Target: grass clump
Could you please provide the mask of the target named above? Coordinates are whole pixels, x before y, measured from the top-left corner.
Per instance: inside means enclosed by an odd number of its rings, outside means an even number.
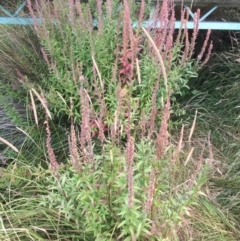
[[[239,64],[238,60],[239,56],[239,48],[236,46],[234,50],[216,55],[211,59],[208,66],[199,72],[199,77],[194,81],[190,82],[190,87],[192,92],[187,103],[185,101],[183,109],[186,111],[188,117],[191,113],[190,109],[198,109],[198,126],[195,131],[195,134],[199,136],[204,136],[207,132],[211,131],[211,138],[215,151],[215,157],[216,161],[214,166],[216,171],[211,176],[211,192],[214,193],[214,199],[229,215],[235,217],[237,224],[240,221],[239,210],[239,135],[238,131],[239,127],[239,115],[238,110],[239,106],[238,102],[239,96],[239,82],[238,78],[239,74]]]

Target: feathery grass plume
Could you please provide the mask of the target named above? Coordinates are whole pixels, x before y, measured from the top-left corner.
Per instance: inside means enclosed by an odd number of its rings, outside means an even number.
[[[33,29],[29,27],[20,26],[1,25],[0,28],[1,35],[0,42],[0,46],[1,60],[0,64],[1,80],[2,85],[6,83],[4,92],[6,91],[10,94],[16,98],[21,98],[26,97],[26,89],[28,92],[30,86],[34,83],[37,83],[42,80],[44,75],[48,74],[48,69],[40,51],[40,42],[36,34]],[[28,83],[30,78],[32,83]]]
[[[185,166],[187,165],[189,161],[192,156],[193,152],[195,148],[193,147],[192,147],[184,163],[184,167]]]
[[[41,99],[43,103],[45,108],[46,118],[45,123],[44,121],[45,127],[45,129],[47,134],[46,143],[47,151],[50,163],[49,162],[49,167],[53,170],[56,175],[58,170],[59,165],[56,159],[56,157],[53,150],[51,143],[51,132],[48,119],[49,119],[49,115],[47,105],[47,103],[43,93],[42,94]]]
[[[35,102],[33,96],[31,89],[29,92],[30,93],[30,97],[32,105],[32,109],[34,114],[34,117],[36,125],[38,126],[38,118],[36,108]]]
[[[193,174],[192,175],[190,182],[189,181],[188,186],[189,190],[191,190],[192,189],[194,185],[198,175],[202,169],[203,165],[203,157],[205,149],[205,141],[203,146],[202,149],[202,150],[198,159],[198,162],[195,170]]]
[[[22,129],[18,127],[15,128],[20,131],[25,135],[37,146],[38,145],[34,139],[25,131]]]
[[[198,111],[196,109],[194,119],[192,125],[188,139],[189,143],[191,142],[191,139],[195,128],[197,116]]]
[[[168,96],[167,101],[165,105],[164,112],[163,114],[161,126],[159,131],[157,135],[156,144],[156,155],[159,160],[163,155],[168,145],[169,141],[168,124],[168,123],[170,116],[170,96]]]
[[[51,114],[46,104],[46,101],[43,99],[42,98],[34,88],[32,88],[32,91],[36,96],[41,103],[44,108],[47,115],[49,119],[52,119]]]
[[[178,143],[177,148],[178,149],[176,149],[172,159],[171,161],[174,165],[178,157],[180,150],[181,152],[182,147],[182,143],[184,131],[184,126],[183,124],[181,129],[180,136]]]
[[[96,69],[99,79],[101,88],[103,92],[104,86],[103,81],[101,77],[101,74],[98,67],[94,57],[92,54],[92,57],[94,69]]]
[[[56,92],[57,94],[60,98],[66,107],[67,107],[67,104],[65,100],[61,94],[57,91]]]
[[[164,63],[161,55],[160,54],[160,53],[157,47],[152,38],[147,31],[143,28],[142,29],[143,31],[147,37],[151,44],[158,59],[160,63],[160,65],[162,72],[164,80],[164,83],[166,90],[168,89],[167,84],[167,75]]]
[[[3,138],[1,136],[0,138],[0,142],[1,142],[7,145],[8,146],[17,153],[19,153],[19,150],[9,142]]]
[[[101,73],[100,73],[97,65],[93,56],[92,55],[93,61],[94,83],[93,83],[96,99],[98,99],[99,112],[97,113],[98,112],[95,113],[96,117],[95,123],[98,130],[97,136],[100,140],[102,144],[104,143],[105,139],[105,133],[104,133],[107,129],[107,127],[104,122],[104,118],[106,115],[106,111],[107,109],[104,96],[105,96],[104,83],[104,82],[101,77]],[[95,72],[96,69],[97,71],[97,72],[99,80],[100,83],[98,83]]]
[[[136,58],[136,65],[137,75],[138,83],[140,86],[141,82],[141,76],[139,62],[138,58]]]

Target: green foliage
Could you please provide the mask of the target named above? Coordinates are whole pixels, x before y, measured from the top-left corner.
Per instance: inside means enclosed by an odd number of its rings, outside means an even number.
[[[44,26],[37,26],[37,32],[44,49],[45,60],[48,62],[49,74],[42,81],[38,83],[38,88],[40,92],[44,92],[48,101],[50,110],[53,114],[61,123],[67,121],[71,114],[77,124],[81,119],[79,89],[82,84],[88,92],[94,112],[99,114],[99,98],[98,91],[103,93],[107,111],[104,122],[112,121],[116,110],[117,102],[116,93],[123,80],[119,73],[121,72],[121,59],[124,51],[123,47],[125,43],[130,45],[129,41],[136,41],[136,45],[134,50],[128,49],[129,56],[134,52],[141,51],[138,55],[139,61],[141,83],[137,83],[137,76],[135,72],[133,79],[128,81],[133,82],[132,91],[136,101],[139,101],[139,108],[136,114],[137,120],[140,120],[140,113],[145,112],[148,116],[151,111],[153,90],[156,86],[156,78],[159,82],[160,71],[152,52],[148,48],[144,37],[136,31],[130,40],[123,39],[123,31],[122,26],[119,26],[119,22],[123,20],[124,6],[115,1],[112,2],[112,14],[108,15],[108,9],[107,4],[103,5],[102,12],[97,11],[95,1],[90,2],[90,4],[81,4],[82,13],[85,20],[83,22],[78,14],[69,17],[69,11],[63,9],[61,1],[55,1],[54,7],[58,13],[56,23],[49,17],[48,13],[42,13],[45,18]],[[165,62],[169,62],[168,85],[174,93],[182,93],[183,89],[186,88],[189,77],[196,76],[196,72],[197,68],[190,62],[183,66],[181,62],[179,45],[175,45],[173,52],[173,56]],[[161,109],[163,101],[166,97],[166,91],[161,86],[158,96],[157,106]],[[102,29],[92,28],[92,18],[100,19],[103,23]],[[139,11],[139,3],[130,5],[131,12]],[[66,8],[76,12],[79,11],[67,3]],[[93,61],[93,56],[101,76],[99,77]],[[147,6],[143,16],[145,17],[150,13]],[[73,101],[72,112],[70,112],[70,97]],[[137,20],[138,16],[136,14],[132,14],[132,20]],[[45,8],[49,8],[48,4],[42,3]],[[143,44],[137,42],[141,37]],[[90,11],[93,17],[89,16]],[[82,79],[84,76],[84,84]]]
[[[211,140],[216,150],[214,163],[216,170],[211,176],[211,191],[216,194],[216,202],[220,204],[223,210],[228,210],[228,215],[235,217],[238,224],[240,219],[239,212],[239,175],[240,171],[239,156],[239,134],[238,129],[240,128],[239,123],[239,89],[240,85],[238,77],[240,73],[239,68],[239,47],[232,51],[226,52],[214,56],[206,67],[200,71],[197,79],[190,81],[190,89],[188,99],[184,101],[182,107],[186,113],[185,118],[192,119],[194,114],[193,111],[198,108],[198,126],[195,130],[196,136],[201,137],[207,134],[211,130]]]
[[[60,240],[80,240],[77,233],[82,232],[74,226],[74,222],[68,221],[58,210],[43,208],[41,204],[42,199],[42,195],[47,195],[45,188],[48,184],[47,179],[51,174],[51,172],[40,167],[35,167],[32,165],[27,165],[18,161],[18,164],[13,164],[5,168],[0,169],[2,178],[0,184],[0,223],[1,227],[0,232],[0,236],[1,240],[53,240],[51,239]]]
[[[200,192],[201,186],[205,184],[207,171],[205,169],[200,173],[193,187],[188,190],[184,187],[172,191],[171,174],[170,160],[156,160],[154,152],[154,145],[148,139],[137,144],[136,149],[136,159],[133,167],[134,171],[133,179],[134,199],[134,205],[129,207],[128,202],[127,189],[126,166],[125,156],[119,148],[109,145],[105,145],[105,150],[101,156],[96,156],[94,169],[86,163],[81,171],[77,172],[70,167],[64,168],[60,173],[58,177],[53,176],[46,179],[49,184],[46,188],[48,195],[42,197],[41,205],[46,208],[59,210],[65,217],[68,221],[74,221],[76,227],[85,230],[79,235],[79,239],[84,238],[84,234],[95,240],[114,240],[118,239],[129,240],[164,240],[168,237],[171,241],[176,235],[175,231],[182,225],[182,217],[186,215],[190,215],[189,209],[196,201]],[[148,201],[149,182],[152,168],[158,174],[155,181],[154,201],[150,213],[146,215],[145,206]]]
[[[226,215],[224,210],[222,210],[220,206],[209,199],[205,197],[201,197],[193,208],[191,223],[189,226],[192,226],[193,230],[198,230],[193,233],[193,237],[191,237],[193,241],[204,240],[210,241],[213,240],[226,240],[233,241],[238,239],[239,233],[239,229],[235,226],[236,220],[229,213]],[[189,240],[189,237],[185,237],[185,240]],[[218,230],[214,231],[210,232],[210,230]],[[226,230],[232,230],[230,232]]]
[[[183,167],[181,160],[174,176],[168,161],[158,161],[158,177],[156,183],[156,197],[151,211],[147,216],[143,209],[146,201],[147,187],[149,183],[149,173],[154,164],[154,148],[151,142],[145,141],[137,145],[136,154],[137,158],[134,167],[134,189],[135,195],[134,206],[128,208],[127,197],[127,182],[124,169],[126,168],[125,157],[119,148],[106,145],[105,156],[96,156],[96,165],[94,170],[86,164],[81,172],[77,171],[68,165],[60,168],[57,177],[50,171],[42,168],[24,164],[18,162],[0,170],[2,178],[0,183],[1,195],[0,215],[1,225],[0,236],[2,240],[83,240],[136,240],[197,240],[201,239],[212,240],[235,240],[239,233],[232,223],[235,220],[231,217],[226,218],[219,208],[204,197],[201,198],[200,188],[206,181],[207,168],[205,167],[197,179],[192,189],[186,190],[186,185],[176,185],[175,176],[182,177],[178,181],[182,184],[185,177],[181,175]],[[190,226],[194,228],[192,233]]]
[[[34,87],[34,83],[41,81],[44,75],[47,74],[48,69],[41,56],[40,43],[37,37],[33,31],[31,27],[15,26],[11,26],[1,25],[0,28],[1,37],[0,38],[0,44],[1,60],[0,67],[1,75],[0,90],[3,94],[13,98],[21,100],[23,102],[25,102],[26,92],[29,88]],[[29,78],[32,81],[29,84]]]
[[[1,118],[0,125],[0,136],[4,138],[14,145],[19,149],[25,149],[25,158],[29,160],[36,160],[37,154],[39,151],[30,139],[36,139],[41,140],[40,136],[44,137],[39,129],[35,128],[31,115],[31,111],[29,111],[31,105],[28,96],[28,90],[33,87],[47,74],[48,69],[41,55],[40,46],[40,42],[31,27],[0,25],[0,47],[1,57],[0,70],[1,74],[0,89],[0,114]],[[1,143],[0,145],[1,151],[5,161],[11,160],[15,158],[12,152]],[[41,156],[44,152],[44,144],[41,148]],[[27,133],[32,138],[28,138],[21,130]],[[39,141],[38,146],[41,146],[41,141]]]
[[[106,90],[105,97],[108,101],[109,109],[111,109],[111,96],[115,93],[117,81],[111,78],[115,78],[112,74],[112,69],[116,60],[115,52],[117,48],[118,36],[119,34],[116,30],[116,20],[107,18],[103,20],[105,22],[103,31],[99,32],[95,30],[91,30],[75,20],[72,23],[67,16],[68,13],[61,11],[59,13],[62,21],[54,25],[50,23],[46,24],[48,35],[46,39],[45,32],[41,34],[40,30],[40,38],[50,62],[52,66],[49,66],[50,70],[50,74],[39,84],[40,90],[44,92],[49,103],[49,107],[56,117],[61,118],[65,116],[70,117],[69,106],[70,97],[72,98],[74,105],[72,110],[75,120],[79,122],[81,114],[79,112],[80,108],[79,95],[79,87],[82,83],[79,79],[82,75],[87,80],[87,84],[83,86],[94,93],[94,80],[96,77],[96,71],[93,71],[93,62],[92,57],[93,55],[96,62],[102,78],[106,83]],[[67,106],[62,102],[57,93],[60,93],[62,97],[66,100]],[[86,15],[88,8],[84,8],[85,10],[84,15]],[[93,105],[96,105],[95,100],[93,100]]]

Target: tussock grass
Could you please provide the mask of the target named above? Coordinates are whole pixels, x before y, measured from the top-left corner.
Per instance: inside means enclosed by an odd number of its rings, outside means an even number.
[[[195,138],[206,135],[211,130],[211,140],[214,147],[214,152],[215,162],[214,166],[215,170],[211,177],[211,191],[215,201],[220,204],[220,207],[230,215],[234,216],[238,224],[240,220],[239,211],[239,175],[240,171],[239,150],[240,136],[238,131],[240,127],[239,116],[239,97],[240,85],[239,78],[240,74],[239,67],[239,48],[236,47],[231,51],[215,55],[206,68],[199,72],[199,78],[191,83],[191,87],[192,95],[189,96],[189,100],[185,104],[184,108],[189,115],[191,113],[193,119],[193,110],[198,109],[198,123],[195,132]]]

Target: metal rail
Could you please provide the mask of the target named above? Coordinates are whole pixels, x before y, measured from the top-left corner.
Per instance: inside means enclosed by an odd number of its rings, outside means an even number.
[[[218,7],[240,7],[240,1],[234,0],[203,0],[199,1],[197,0],[185,0],[185,4],[184,7],[190,9],[191,6],[206,6],[209,2],[218,4],[208,10],[200,19],[199,25],[199,29],[225,30],[240,30],[240,22],[213,21],[207,21],[207,17],[211,15]],[[11,25],[34,25],[34,20],[30,17],[24,17],[18,16],[26,5],[26,1],[23,1],[17,8],[14,13],[9,12],[4,6],[0,5],[0,12],[5,13],[6,16],[0,16],[0,24]],[[156,26],[156,22],[153,26],[153,21],[146,21],[142,23],[144,27],[157,27],[161,25],[160,21]],[[194,29],[194,24],[193,20],[186,22],[188,29]],[[178,29],[180,28],[182,24],[181,21],[175,21],[175,28]],[[182,2],[182,0],[176,0],[173,2],[177,5],[180,5]],[[35,19],[40,23],[43,21],[39,18]],[[133,27],[137,27],[137,23],[132,23]],[[190,15],[193,19],[194,14],[190,11]],[[96,20],[93,24],[97,25]]]

